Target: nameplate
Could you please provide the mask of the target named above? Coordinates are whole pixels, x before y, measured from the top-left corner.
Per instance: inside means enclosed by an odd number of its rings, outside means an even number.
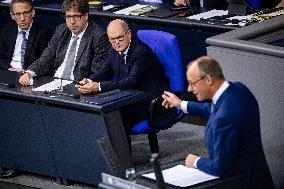
[[[102,179],[103,183],[111,186],[123,189],[150,189],[150,188],[137,184],[133,182],[128,181],[114,176],[106,174],[107,173],[102,173]]]

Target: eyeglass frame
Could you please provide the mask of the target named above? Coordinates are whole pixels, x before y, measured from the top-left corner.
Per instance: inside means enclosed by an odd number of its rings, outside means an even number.
[[[131,30],[127,30],[125,33],[113,38],[109,38],[109,41],[114,44],[114,42],[115,44],[117,40],[121,42],[122,41],[124,41],[126,37],[126,34]]]
[[[191,82],[188,82],[188,85],[190,85],[192,89],[193,88],[197,86],[196,85],[197,83],[205,78],[206,78],[207,75],[203,76],[199,79],[195,81]]]
[[[76,15],[65,15],[64,17],[66,21],[71,21],[73,18],[76,22],[77,21],[81,20],[84,15],[82,14],[78,14]]]
[[[22,14],[24,18],[25,17],[31,16],[30,15],[33,10],[33,9],[32,7],[29,11],[25,11],[21,13],[12,13],[12,15],[18,18],[22,17],[21,16]]]

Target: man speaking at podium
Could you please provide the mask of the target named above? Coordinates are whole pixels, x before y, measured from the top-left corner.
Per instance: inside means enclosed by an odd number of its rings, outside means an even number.
[[[246,86],[238,82],[230,82],[226,81],[219,65],[214,59],[205,56],[199,58],[188,65],[186,74],[188,82],[188,91],[193,93],[200,102],[190,102],[180,100],[177,96],[172,93],[165,91],[162,96],[164,100],[163,105],[167,108],[174,107],[179,108],[190,115],[204,117],[207,121],[205,135],[205,140],[208,151],[209,157],[201,157],[191,154],[188,155],[185,161],[186,167],[196,168],[208,174],[221,177],[227,177],[234,176],[241,178],[237,181],[238,186],[243,189],[250,189],[254,188],[269,189],[274,188],[272,180],[264,154],[261,140],[260,127],[260,121],[258,103],[253,95]],[[212,102],[201,102],[205,100],[212,100]]]

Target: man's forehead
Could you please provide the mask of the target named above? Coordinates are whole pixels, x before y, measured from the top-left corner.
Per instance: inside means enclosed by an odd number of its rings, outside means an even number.
[[[12,8],[13,10],[18,9],[16,10],[21,9],[29,9],[32,7],[27,3],[22,2],[18,2],[14,4]]]
[[[71,8],[67,10],[66,9],[65,14],[80,14],[82,13],[75,8]]]

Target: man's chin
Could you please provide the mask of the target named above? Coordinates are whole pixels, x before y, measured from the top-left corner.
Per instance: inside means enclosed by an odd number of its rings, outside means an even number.
[[[22,24],[22,26],[20,23],[19,27],[23,30],[26,30],[28,27],[28,25],[24,24],[26,25]]]

